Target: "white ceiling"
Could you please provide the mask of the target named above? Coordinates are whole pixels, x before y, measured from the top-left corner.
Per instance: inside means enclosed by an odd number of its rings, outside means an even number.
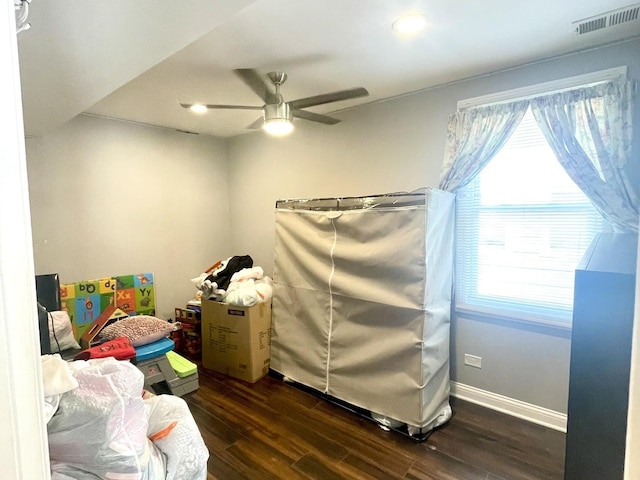
[[[179,106],[179,102],[261,105],[262,101],[232,72],[236,68],[253,68],[264,74],[274,70],[285,71],[289,77],[282,89],[285,101],[360,86],[369,89],[369,97],[309,108],[318,113],[331,113],[340,118],[340,110],[458,80],[626,39],[640,35],[640,20],[577,36],[572,22],[633,4],[633,0],[321,0],[190,0],[186,2],[171,0],[31,0],[29,12],[30,29],[18,35],[26,134],[35,135],[46,134],[82,112],[140,123],[222,137],[243,134],[260,113],[255,111],[217,110],[198,116]],[[429,27],[421,36],[411,39],[399,39],[390,28],[395,18],[409,11],[421,11],[429,18]],[[316,123],[317,128],[333,128]]]

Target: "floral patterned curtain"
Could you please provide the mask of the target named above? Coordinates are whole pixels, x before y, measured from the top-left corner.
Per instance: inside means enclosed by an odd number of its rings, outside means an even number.
[[[520,123],[529,105],[529,100],[493,105],[461,111],[450,116],[448,125],[444,160],[439,188],[448,191],[454,191],[468,184],[500,150]]]
[[[640,203],[636,192],[624,170],[631,156],[633,131],[632,122],[633,99],[635,82],[622,80],[539,97],[531,99],[532,110],[538,124],[566,172],[592,202],[595,208],[620,231],[638,231],[638,220],[640,216]]]

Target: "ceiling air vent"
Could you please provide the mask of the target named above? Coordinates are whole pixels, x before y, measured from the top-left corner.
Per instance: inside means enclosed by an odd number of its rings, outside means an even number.
[[[580,35],[633,21],[638,21],[640,17],[640,3],[608,12],[578,21],[572,23],[577,34]]]
[[[612,26],[631,21],[638,20],[639,16],[640,9],[640,5],[631,8],[627,8],[623,10],[612,13],[609,17],[609,25]]]

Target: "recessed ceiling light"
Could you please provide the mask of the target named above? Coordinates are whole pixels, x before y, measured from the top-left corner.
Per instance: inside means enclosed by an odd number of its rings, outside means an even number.
[[[207,112],[207,108],[205,105],[199,104],[194,104],[189,107],[192,112],[200,114]]]
[[[411,13],[398,18],[394,22],[392,26],[393,30],[399,34],[404,35],[413,35],[418,33],[425,29],[427,25],[427,18],[424,14],[418,13]]]

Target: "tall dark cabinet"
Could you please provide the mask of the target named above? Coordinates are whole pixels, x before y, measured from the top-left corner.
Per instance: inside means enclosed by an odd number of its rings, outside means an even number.
[[[570,372],[565,467],[565,480],[623,480],[631,350],[634,309],[637,244],[637,234],[601,234],[594,241],[583,258],[575,273],[574,309],[571,342]]]

